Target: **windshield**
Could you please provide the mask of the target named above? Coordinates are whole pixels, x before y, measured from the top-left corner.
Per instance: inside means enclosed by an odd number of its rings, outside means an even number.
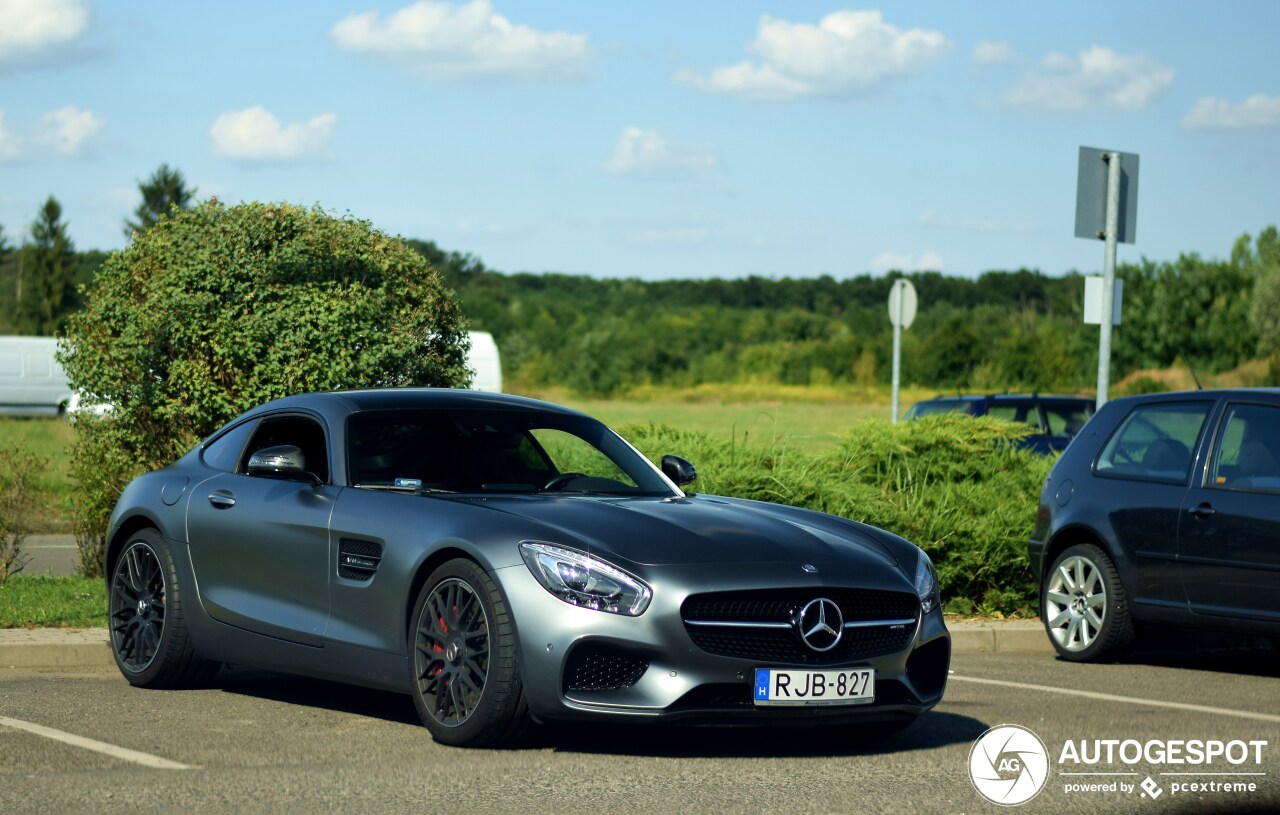
[[[601,423],[587,417],[527,411],[486,410],[418,410],[366,411],[350,416],[347,427],[349,483],[357,487],[411,492],[568,493],[607,495],[674,495],[667,483],[630,446]]]

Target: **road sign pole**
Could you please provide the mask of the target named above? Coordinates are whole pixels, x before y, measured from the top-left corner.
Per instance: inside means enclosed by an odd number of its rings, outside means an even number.
[[[901,292],[897,299],[896,306],[897,314],[894,320],[892,374],[891,423],[897,423],[899,418],[900,394],[901,344],[904,303],[906,298]]]
[[[894,328],[893,339],[891,422],[896,423],[899,418],[899,405],[901,366],[901,342],[902,332],[911,326],[917,313],[917,296],[913,285],[906,278],[900,278],[891,285],[888,303],[888,312]]]
[[[1121,155],[1117,152],[1102,153],[1102,159],[1108,162],[1108,179],[1105,236],[1105,250],[1100,329],[1097,387],[1097,407],[1101,408],[1109,399],[1110,369],[1112,341],[1114,297],[1116,273],[1116,256],[1120,202],[1121,166]]]

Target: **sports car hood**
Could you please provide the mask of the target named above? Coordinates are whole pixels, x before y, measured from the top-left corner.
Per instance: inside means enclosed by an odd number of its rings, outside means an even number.
[[[711,563],[841,563],[875,570],[898,565],[891,549],[860,526],[829,515],[753,501],[702,496],[681,499],[515,496],[487,498],[482,501],[488,508],[534,522],[544,530],[529,529],[529,534],[547,538],[550,542],[585,548],[597,554],[642,565],[687,565]]]

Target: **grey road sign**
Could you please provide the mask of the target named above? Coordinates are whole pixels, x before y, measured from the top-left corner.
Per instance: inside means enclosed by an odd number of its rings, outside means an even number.
[[[910,328],[916,315],[918,303],[916,290],[911,282],[905,279],[898,279],[893,283],[888,301],[888,307],[891,323],[904,329]]]
[[[1135,243],[1139,164],[1139,155],[1081,146],[1079,152],[1075,237],[1104,240],[1106,236],[1106,218],[1108,175],[1108,162],[1103,158],[1109,154],[1121,156],[1120,197],[1116,238],[1118,242]]]

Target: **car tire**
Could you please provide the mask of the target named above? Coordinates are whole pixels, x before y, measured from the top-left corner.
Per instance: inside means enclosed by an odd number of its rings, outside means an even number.
[[[522,737],[531,725],[521,681],[515,626],[505,600],[492,578],[474,561],[455,558],[436,569],[422,587],[415,602],[409,638],[412,696],[419,716],[436,741],[446,745],[476,747],[511,743]]]
[[[108,585],[109,632],[113,656],[123,675],[132,685],[151,688],[174,688],[198,686],[208,681],[220,667],[218,663],[202,659],[197,654],[186,626],[183,610],[184,593],[171,549],[156,529],[146,528],[133,533],[111,566],[111,579]]]
[[[1062,551],[1046,574],[1041,587],[1041,616],[1052,644],[1063,659],[1079,662],[1104,661],[1121,653],[1133,640],[1135,631],[1128,607],[1127,598],[1114,563],[1106,552],[1094,544],[1079,544]]]

